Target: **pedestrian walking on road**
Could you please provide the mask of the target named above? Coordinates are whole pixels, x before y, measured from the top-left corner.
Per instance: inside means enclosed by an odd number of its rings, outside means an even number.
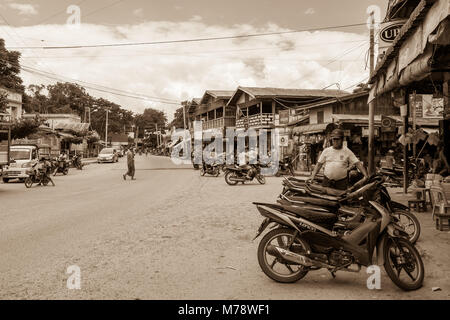
[[[131,178],[131,180],[137,180],[134,178],[135,172],[134,153],[134,152],[131,147],[127,152],[126,155],[127,155],[127,159],[128,171],[123,175],[123,179],[126,180],[126,176],[129,175]]]

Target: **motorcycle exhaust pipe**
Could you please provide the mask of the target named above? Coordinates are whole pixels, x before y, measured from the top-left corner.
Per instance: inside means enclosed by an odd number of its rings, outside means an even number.
[[[267,248],[267,252],[271,255],[276,257],[282,260],[290,262],[308,267],[315,266],[317,266],[316,262],[304,256],[284,249],[273,245],[269,245]]]
[[[239,178],[229,177],[229,180],[233,181],[237,181],[240,182],[245,181],[245,179]]]

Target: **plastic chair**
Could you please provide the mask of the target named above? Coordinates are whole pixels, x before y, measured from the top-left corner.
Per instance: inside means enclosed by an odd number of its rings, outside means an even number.
[[[430,189],[432,200],[432,219],[436,218],[436,226],[441,232],[444,226],[443,221],[448,221],[446,226],[450,227],[450,210],[446,210],[450,208],[450,202],[447,194],[442,186],[432,185]],[[437,208],[437,213],[436,211]]]

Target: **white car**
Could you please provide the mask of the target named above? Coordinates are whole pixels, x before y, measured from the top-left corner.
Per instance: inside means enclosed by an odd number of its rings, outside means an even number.
[[[101,150],[97,158],[97,163],[112,162],[110,163],[118,162],[118,155],[115,149],[111,148],[105,148]]]

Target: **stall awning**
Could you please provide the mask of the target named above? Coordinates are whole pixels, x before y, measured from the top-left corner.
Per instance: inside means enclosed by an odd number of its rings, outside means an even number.
[[[331,123],[324,123],[322,124],[313,124],[295,127],[293,129],[293,133],[296,134],[310,134],[324,132],[327,128],[327,126]]]

